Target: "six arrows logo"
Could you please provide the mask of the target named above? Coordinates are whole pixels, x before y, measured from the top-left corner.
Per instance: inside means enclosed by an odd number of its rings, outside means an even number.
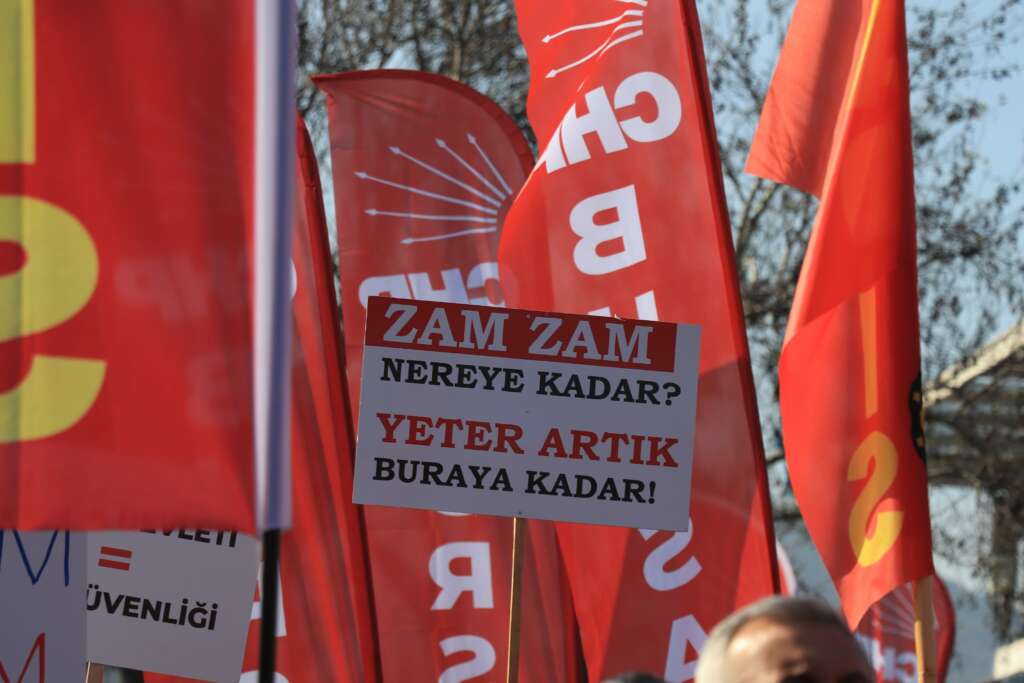
[[[403,245],[444,240],[477,234],[494,233],[498,231],[503,210],[511,199],[512,189],[474,135],[467,134],[466,139],[478,161],[484,167],[483,171],[441,138],[435,138],[436,145],[441,152],[456,163],[460,177],[440,169],[441,162],[430,163],[414,156],[396,146],[389,147],[389,152],[401,161],[394,171],[407,175],[423,174],[424,178],[439,178],[452,187],[451,194],[429,191],[424,188],[398,182],[362,171],[355,172],[355,176],[363,181],[398,189],[410,195],[423,196],[438,202],[437,209],[427,212],[401,211],[386,207],[374,207],[365,209],[366,214],[375,218],[402,219],[415,223],[439,224],[438,229],[427,234],[411,235],[399,241]],[[464,209],[452,209],[453,205]]]
[[[618,14],[602,20],[572,25],[544,36],[541,42],[548,44],[561,38],[581,32],[596,34],[599,38],[604,35],[604,40],[599,43],[588,53],[569,63],[551,69],[545,76],[550,79],[594,59],[598,59],[613,47],[642,36],[644,24],[644,14],[649,0],[615,0],[617,3],[634,6]]]
[[[100,558],[98,562],[99,567],[126,571],[130,571],[130,562],[133,555],[131,550],[107,546],[101,546],[100,551]]]
[[[869,628],[873,626],[878,627],[881,632],[887,635],[906,638],[913,642],[915,635],[914,629],[915,611],[913,603],[913,592],[911,584],[905,584],[893,591],[880,601],[872,606],[864,620],[863,625]],[[937,632],[941,626],[936,614],[934,622],[934,627]]]

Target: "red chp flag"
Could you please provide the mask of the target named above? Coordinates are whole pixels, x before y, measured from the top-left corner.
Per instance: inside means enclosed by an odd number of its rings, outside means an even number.
[[[187,0],[153,5],[101,0],[84,5],[56,0],[17,0],[0,5],[0,318],[0,528],[255,528],[253,445],[254,302],[251,296],[256,246],[253,227],[254,105],[254,14],[251,2]]]
[[[500,251],[502,282],[512,306],[700,324],[702,337],[690,531],[677,533],[559,524],[559,540],[566,560],[590,678],[596,681],[632,668],[654,671],[670,681],[689,681],[708,629],[736,608],[775,591],[774,546],[760,435],[729,226],[724,200],[697,15],[693,1],[644,0],[591,2],[518,0],[519,28],[531,62],[530,119],[545,150],[509,213]]]
[[[878,683],[898,683],[918,681],[917,660],[915,650],[913,590],[911,583],[899,587],[871,606],[855,632],[856,637],[867,653],[869,660],[876,672]],[[937,655],[937,682],[945,681],[953,650],[956,626],[954,606],[945,584],[936,576],[932,578],[934,589],[934,624]]]
[[[517,126],[494,103],[465,86],[445,78],[418,72],[385,70],[320,77],[316,81],[327,97],[338,233],[343,318],[346,325],[348,374],[352,397],[358,396],[367,298],[374,295],[503,306],[496,256],[498,236],[508,207],[532,163],[532,155]],[[503,675],[506,659],[512,537],[511,520],[485,516],[367,506],[365,510],[384,681],[491,680]],[[532,522],[524,556],[522,605],[521,678],[532,681],[575,681],[577,664],[571,608],[560,567],[553,527]]]
[[[855,627],[870,606],[901,584],[933,574],[921,403],[913,170],[904,6],[900,0],[804,1],[797,6],[766,103],[748,165],[749,172],[820,194],[821,202],[795,295],[779,366],[782,426],[791,481],[807,527],[836,585],[848,622]]]
[[[282,533],[278,601],[276,672],[290,683],[371,683],[379,681],[372,610],[372,592],[367,581],[365,545],[359,511],[351,502],[353,438],[342,371],[343,354],[330,255],[316,157],[303,122],[297,119],[297,199],[292,251],[295,279],[292,301],[294,336],[292,364],[292,450],[293,518],[291,530]],[[259,668],[261,602],[258,588],[246,646],[243,673],[254,677]],[[147,673],[149,683],[171,683],[190,679]]]
[[[354,440],[344,374],[342,337],[334,285],[334,277],[315,153],[300,118],[298,122],[298,201],[292,251],[297,283],[292,304],[295,347],[292,365],[292,418],[293,528],[282,535],[280,600],[284,608],[279,623],[277,670],[293,683],[324,681],[359,683],[378,681],[374,626],[362,513],[351,501]],[[259,668],[259,621],[252,622],[245,661],[253,671]]]

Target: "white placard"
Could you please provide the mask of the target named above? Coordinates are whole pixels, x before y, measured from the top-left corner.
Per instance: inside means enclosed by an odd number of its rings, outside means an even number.
[[[32,683],[39,681],[84,681],[86,659],[84,602],[86,579],[85,535],[63,531],[23,532],[0,529],[0,681]]]
[[[687,530],[699,352],[699,331],[697,326],[556,314],[376,297],[369,300],[353,501],[360,503],[672,530]]]
[[[251,614],[259,559],[256,539],[233,532],[202,530],[177,530],[173,531],[90,533],[88,542],[87,647],[89,661],[222,683],[235,683],[239,679]]]

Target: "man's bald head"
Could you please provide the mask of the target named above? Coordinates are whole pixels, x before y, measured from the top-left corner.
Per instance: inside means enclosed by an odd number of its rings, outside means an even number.
[[[714,628],[703,648],[697,669],[695,683],[782,683],[786,681],[798,681],[802,683],[869,683],[875,678],[862,650],[842,619],[833,609],[818,601],[804,598],[772,597],[753,604],[729,616]]]

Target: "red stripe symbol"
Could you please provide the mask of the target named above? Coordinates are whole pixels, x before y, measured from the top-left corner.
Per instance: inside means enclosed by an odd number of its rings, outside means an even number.
[[[106,546],[100,547],[100,558],[98,562],[98,566],[106,568],[128,571],[130,568],[130,561],[133,554],[131,550]],[[110,559],[112,558],[122,558],[120,559]]]

